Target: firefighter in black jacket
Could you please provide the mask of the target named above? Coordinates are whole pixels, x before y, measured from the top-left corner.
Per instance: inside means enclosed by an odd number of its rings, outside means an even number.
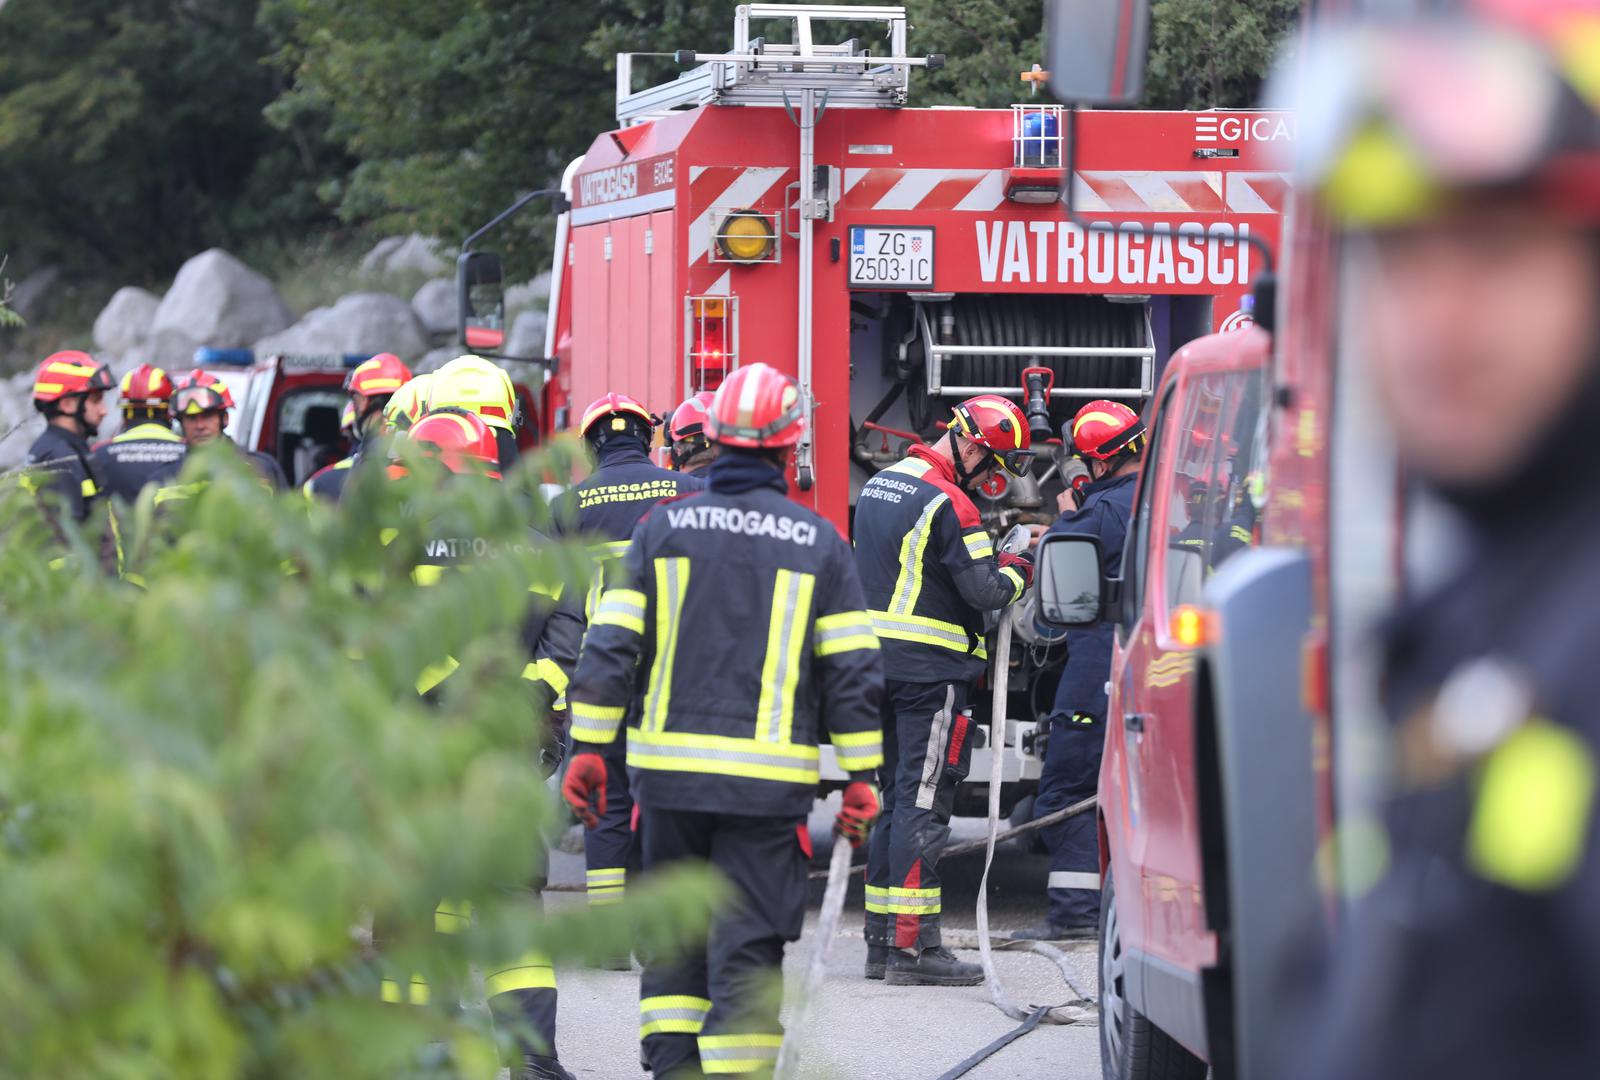
[[[850,778],[838,830],[859,845],[879,807],[869,777],[882,758],[877,704],[882,688],[880,656],[847,544],[826,520],[786,498],[785,465],[805,422],[794,380],[759,362],[735,371],[717,392],[708,427],[723,451],[710,470],[708,491],[661,504],[640,524],[615,584],[608,587],[588,633],[571,692],[572,734],[577,751],[563,793],[589,825],[603,807],[607,766],[597,750],[615,740],[632,707],[626,758],[638,786],[644,868],[690,859],[707,860],[732,881],[744,900],[716,919],[706,949],[674,965],[647,963],[641,987],[641,1034],[648,1067],[658,1078],[771,1073],[783,1036],[771,983],[780,980],[785,943],[799,938],[805,910],[809,840],[804,827],[817,790],[820,742],[830,741]]]
[[[541,756],[547,776],[553,772],[562,754],[555,714],[564,708],[568,679],[576,662],[583,626],[576,605],[559,602],[563,591],[554,581],[531,583],[529,612],[521,633],[529,658],[523,674],[530,686],[533,710],[543,719]],[[572,1080],[556,1055],[557,992],[554,969],[543,955],[528,955],[484,974],[490,1011],[498,1020],[516,1028],[525,1027],[537,1037],[535,1042],[520,1045],[514,1080]],[[425,416],[410,429],[409,438],[425,447],[463,480],[472,475],[500,479],[495,433],[478,415],[462,410],[447,409]],[[412,572],[418,585],[430,586],[451,569],[470,566],[474,561],[494,556],[499,544],[486,543],[455,522],[430,521],[424,559]],[[433,695],[457,667],[455,659],[442,656],[418,676],[418,692]],[[446,901],[435,914],[435,926],[442,932],[461,932],[470,926],[469,915]],[[392,983],[385,986],[387,1000],[400,1001],[400,987]],[[548,541],[531,529],[528,542],[534,547]],[[544,886],[543,872],[532,886],[536,895]]]
[[[591,404],[582,415],[579,429],[596,458],[596,470],[555,506],[556,520],[589,543],[600,568],[586,604],[586,615],[593,618],[605,575],[625,551],[639,521],[661,500],[702,489],[702,480],[658,467],[649,461],[649,448],[656,420],[642,404],[624,394],[608,393]],[[623,760],[623,745],[619,742],[607,748],[608,772],[607,808],[598,825],[584,833],[588,896],[591,903],[615,903],[623,899],[628,868],[638,869],[638,854],[633,827],[633,801]],[[624,952],[606,965],[624,969],[631,967]]]
[[[52,494],[74,519],[80,523],[88,517],[92,503],[104,493],[100,475],[92,462],[89,440],[105,417],[104,393],[114,385],[108,368],[81,351],[62,351],[47,357],[37,369],[32,396],[34,406],[46,419],[47,426],[30,447],[22,483],[33,491]]]
[[[392,353],[379,353],[353,368],[347,376],[344,385],[354,412],[354,443],[346,457],[319,470],[306,481],[302,489],[307,496],[335,501],[339,499],[353,469],[361,461],[364,448],[382,430],[385,408],[398,390],[412,379],[411,370]]]
[[[173,394],[173,383],[163,369],[143,364],[124,375],[120,385],[123,431],[95,448],[92,459],[103,478],[107,492],[130,504],[145,486],[180,467],[186,448],[182,439],[172,429],[168,402]]]
[[[289,486],[281,465],[272,455],[238,446],[225,432],[229,412],[236,406],[226,382],[199,368],[178,379],[170,407],[178,422],[185,443],[190,450],[205,443],[218,442],[242,455],[258,473],[263,481],[274,490],[282,490]],[[177,475],[182,463],[181,459],[162,471],[158,479],[164,482]]]
[[[1339,767],[1383,745],[1391,756],[1374,786],[1339,777],[1340,791],[1382,785],[1382,805],[1341,799],[1337,833],[1322,837],[1342,875],[1327,994],[1309,1006],[1303,1031],[1285,1031],[1285,1060],[1269,1074],[1325,1080],[1413,1078],[1587,1080],[1600,1072],[1600,651],[1600,484],[1600,182],[1600,96],[1593,2],[1525,0],[1477,7],[1485,20],[1386,22],[1336,36],[1324,27],[1302,46],[1304,90],[1318,107],[1302,112],[1301,145],[1321,148],[1301,160],[1296,192],[1317,195],[1340,256],[1339,363],[1359,366],[1394,450],[1370,463],[1383,503],[1365,512],[1410,530],[1417,517],[1389,493],[1401,469],[1454,543],[1407,544],[1402,568],[1385,532],[1346,520],[1332,530],[1335,559],[1397,580],[1400,610],[1385,621],[1381,671],[1373,680],[1389,722],[1386,740],[1352,725],[1365,711],[1359,689],[1335,709],[1334,748],[1354,732],[1365,753],[1333,755]],[[1334,612],[1359,637],[1363,572],[1333,576]],[[1336,694],[1365,681],[1357,663],[1332,673]],[[1492,82],[1494,104],[1523,103],[1498,118],[1475,105]],[[1369,457],[1381,438],[1342,453]],[[1349,553],[1367,537],[1383,537],[1367,552]]]
[[[882,640],[886,679],[882,716],[885,760],[882,772],[883,818],[869,852],[866,891],[867,977],[902,985],[975,985],[983,979],[979,966],[958,961],[940,942],[941,890],[936,866],[948,837],[956,785],[968,774],[971,754],[969,702],[971,683],[985,670],[984,615],[1018,600],[1033,577],[1028,556],[997,555],[968,493],[1001,471],[1023,476],[1032,465],[1030,426],[1016,404],[1000,396],[980,396],[957,405],[945,438],[912,448],[907,458],[875,475],[861,491],[855,519],[856,560],[877,635]]]

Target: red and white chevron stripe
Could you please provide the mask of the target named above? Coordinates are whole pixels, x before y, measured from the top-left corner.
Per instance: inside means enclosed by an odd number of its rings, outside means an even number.
[[[1179,172],[1081,172],[1075,174],[1074,207],[1084,212],[1145,213],[1281,213],[1288,187],[1286,174],[1207,171]],[[873,168],[845,170],[841,209],[853,211],[962,211],[993,212],[1005,203],[1004,170],[911,169]]]

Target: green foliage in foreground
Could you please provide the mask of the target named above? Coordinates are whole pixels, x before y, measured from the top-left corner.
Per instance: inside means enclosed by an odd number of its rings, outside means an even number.
[[[457,1008],[466,973],[539,949],[559,959],[610,954],[636,925],[644,947],[664,950],[701,933],[716,890],[703,876],[665,877],[631,892],[628,905],[591,911],[574,905],[542,919],[526,886],[537,872],[537,838],[564,824],[535,764],[539,720],[530,712],[518,635],[532,579],[587,573],[581,554],[552,546],[527,549],[526,521],[543,513],[533,493],[536,462],[503,484],[443,475],[432,462],[416,462],[412,481],[388,482],[377,469],[357,475],[347,502],[336,509],[267,494],[232,454],[198,454],[185,471],[194,493],[155,508],[150,492],[120,521],[131,582],[99,574],[94,538],[73,540],[60,569],[46,564],[61,551],[28,499],[9,487],[0,497],[0,1017],[0,1076],[237,1077],[493,1076],[495,1055],[479,1010]],[[428,527],[448,518],[478,534],[523,546],[424,589],[410,582]],[[379,1003],[380,970],[424,974],[435,991],[426,1008]],[[417,671],[448,654],[461,662],[436,705],[421,703],[412,687]],[[431,914],[441,897],[472,903],[476,925],[464,935],[436,935]]]

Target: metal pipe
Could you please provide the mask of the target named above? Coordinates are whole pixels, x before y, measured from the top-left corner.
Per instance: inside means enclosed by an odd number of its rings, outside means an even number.
[[[1055,388],[1050,393],[1050,397],[1119,398],[1150,395],[1139,387],[1114,387],[1109,388]],[[1018,387],[968,386],[942,386],[935,392],[940,396],[964,397],[980,394],[990,394],[1011,397],[1023,397],[1023,391]]]
[[[1154,349],[1146,347],[1053,346],[975,345],[931,345],[928,351],[933,355],[1054,356],[1088,356],[1148,358],[1154,356]]]
[[[802,491],[810,489],[812,479],[813,421],[813,382],[812,361],[813,287],[815,168],[815,90],[808,88],[801,90],[798,124],[799,128],[800,206],[798,268],[799,318],[797,348],[797,372],[804,425],[802,437],[796,452],[795,462],[798,485]]]

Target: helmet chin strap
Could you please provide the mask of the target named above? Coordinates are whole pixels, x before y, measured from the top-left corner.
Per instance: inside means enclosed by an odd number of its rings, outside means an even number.
[[[969,471],[964,464],[962,449],[957,440],[957,432],[952,427],[948,432],[950,450],[954,470],[960,487],[964,490],[973,490],[977,485],[973,482],[980,472]]]

